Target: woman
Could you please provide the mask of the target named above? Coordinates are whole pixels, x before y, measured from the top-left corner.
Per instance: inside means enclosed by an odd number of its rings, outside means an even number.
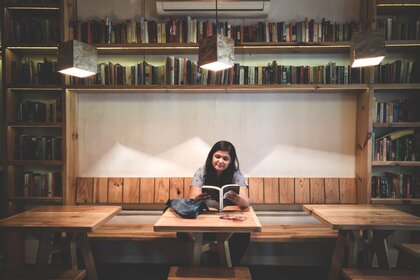
[[[204,166],[198,169],[192,178],[192,182],[190,190],[190,199],[198,200],[201,199],[205,200],[209,198],[208,194],[202,193],[201,187],[204,185],[211,185],[221,187],[227,184],[236,184],[241,185],[239,195],[234,192],[229,192],[226,198],[242,209],[247,208],[250,204],[247,192],[248,187],[246,183],[245,178],[239,168],[239,162],[237,157],[235,148],[232,143],[225,141],[220,141],[215,143],[208,155]],[[229,240],[229,245],[231,253],[232,265],[238,264],[238,263],[248,247],[250,235],[249,233],[235,233]]]

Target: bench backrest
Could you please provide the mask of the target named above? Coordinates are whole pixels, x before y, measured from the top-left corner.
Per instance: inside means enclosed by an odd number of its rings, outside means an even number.
[[[182,197],[188,197],[191,181],[191,177],[151,178],[105,178],[77,177],[76,196],[76,203],[79,204],[152,204],[164,204],[167,200]],[[311,203],[315,204],[334,203],[357,203],[356,178],[260,178],[248,177],[249,189],[249,196],[252,204],[306,204]]]

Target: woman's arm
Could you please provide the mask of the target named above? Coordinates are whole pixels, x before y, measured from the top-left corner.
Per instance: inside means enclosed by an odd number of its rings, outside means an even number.
[[[193,199],[195,200],[201,193],[202,195],[202,191],[200,187],[193,185],[192,186],[191,184],[190,189],[189,199]]]

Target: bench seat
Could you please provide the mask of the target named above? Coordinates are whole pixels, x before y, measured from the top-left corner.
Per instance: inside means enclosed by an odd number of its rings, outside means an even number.
[[[401,244],[396,244],[395,247],[398,251],[399,252],[397,262],[397,268],[404,269],[405,269],[410,267],[420,271],[420,244],[406,243],[399,243]]]
[[[251,234],[251,242],[297,242],[314,241],[330,239],[334,239],[337,237],[338,231],[321,224],[296,224],[280,225],[268,224],[262,226],[262,232],[255,232]]]
[[[164,239],[176,239],[177,237],[175,232],[154,232],[153,224],[109,224],[109,223],[102,226],[95,231],[88,234],[89,239],[100,240],[127,241],[152,241]]]
[[[46,279],[53,280],[51,279],[60,280],[80,280],[85,279],[86,275],[86,270],[75,270],[53,269],[42,269],[32,266],[25,266],[24,268],[12,275],[7,275],[2,279],[6,280],[35,279]]]
[[[201,280],[221,279],[242,280],[252,280],[251,275],[249,269],[246,267],[235,267],[231,268],[213,267],[199,267],[195,266],[181,267],[176,267],[174,266],[170,268],[168,280],[182,280],[190,279]]]
[[[300,242],[333,239],[337,238],[337,231],[329,228],[321,224],[303,224],[275,225],[272,224],[268,225],[263,225],[261,232],[255,232],[251,234],[251,242]],[[95,231],[88,234],[89,239],[94,240],[133,241],[152,241],[164,239],[176,239],[176,232],[154,232],[153,224],[109,224],[109,223],[102,226]]]
[[[420,274],[410,271],[393,271],[383,270],[363,269],[345,268],[341,271],[343,272],[344,279],[349,280],[416,280],[420,279]]]

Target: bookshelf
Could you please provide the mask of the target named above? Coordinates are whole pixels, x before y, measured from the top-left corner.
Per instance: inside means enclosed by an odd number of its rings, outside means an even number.
[[[418,205],[420,196],[420,121],[420,115],[418,110],[420,102],[420,85],[407,80],[403,83],[393,76],[396,69],[400,76],[404,67],[404,61],[399,70],[397,66],[392,76],[388,71],[385,75],[375,68],[373,82],[378,83],[381,78],[381,84],[372,84],[372,100],[370,121],[372,128],[372,133],[370,167],[371,180],[370,184],[371,194],[371,203],[380,203],[402,205]],[[401,57],[409,61],[420,61],[420,40],[416,25],[419,21],[420,5],[419,1],[397,1],[377,0],[374,10],[374,20],[377,24],[376,28],[384,30],[387,48],[387,52],[393,58]]]
[[[26,28],[28,19],[36,25],[54,25],[48,34],[39,34],[30,40],[24,35],[12,32],[14,28],[6,28],[2,49],[4,73],[3,93],[5,110],[3,123],[8,147],[12,147],[4,160],[3,168],[7,174],[7,201],[17,210],[26,204],[41,203],[56,203],[73,204],[75,179],[77,175],[77,126],[76,122],[77,96],[86,93],[103,94],[120,92],[125,93],[231,93],[272,93],[276,94],[291,93],[306,93],[357,94],[356,161],[355,165],[359,203],[382,201],[378,198],[372,198],[371,176],[379,170],[407,170],[412,173],[419,171],[418,161],[372,161],[372,141],[369,137],[370,133],[382,131],[388,132],[411,128],[418,132],[420,125],[420,121],[384,122],[376,122],[372,120],[372,104],[374,99],[383,95],[388,96],[409,95],[417,98],[420,87],[420,83],[376,83],[375,78],[375,70],[360,72],[361,79],[358,83],[348,84],[331,84],[317,83],[311,84],[277,83],[263,84],[177,85],[121,85],[73,84],[59,77],[39,83],[39,77],[28,76],[17,80],[12,78],[27,75],[16,66],[28,60],[38,67],[47,58],[48,62],[56,60],[57,43],[73,37],[75,30],[68,27],[74,7],[73,1],[67,0],[58,1],[28,1],[29,4],[18,4],[14,1],[3,1],[4,24],[9,27],[16,22]],[[289,41],[276,40],[268,42],[236,42],[235,53],[241,55],[302,54],[314,56],[323,55],[348,55],[350,44],[348,40],[310,42],[305,40]],[[99,56],[103,58],[112,57],[117,64],[119,58],[138,56],[161,57],[162,65],[166,56],[187,56],[192,61],[196,61],[198,46],[196,42],[189,41],[180,43],[108,43],[92,42],[98,49]],[[62,182],[61,195],[52,197],[43,196],[37,197],[19,195],[16,191],[19,187],[16,178],[23,171],[31,171],[31,168],[47,172],[61,172]],[[12,150],[18,150],[17,140],[22,135],[61,138],[61,159],[35,159],[18,157]],[[407,10],[411,18],[419,14],[417,6],[387,5],[392,2],[403,3],[413,3],[417,1],[392,1],[372,0],[360,9],[371,14],[371,18],[361,17],[361,21],[383,24],[388,15],[403,15]],[[419,61],[420,40],[405,36],[392,37],[386,41],[386,48],[391,58],[384,63],[391,63],[401,57]],[[17,118],[21,111],[17,108],[27,106],[28,102],[46,103],[57,112],[57,104],[61,104],[61,120],[54,117],[39,121],[29,121],[25,118]],[[409,201],[417,202],[415,198],[393,199],[387,198],[386,202],[400,204]],[[37,21],[37,17],[48,21]]]
[[[44,204],[62,204],[65,193],[64,177],[65,173],[65,96],[61,76],[55,71],[57,58],[57,47],[64,37],[62,21],[67,0],[35,0],[33,1],[3,1],[2,12],[4,31],[2,48],[4,61],[3,66],[4,71],[2,88],[5,112],[4,113],[5,139],[7,150],[5,154],[4,165],[7,183],[6,195],[7,213],[11,214],[35,205]]]

